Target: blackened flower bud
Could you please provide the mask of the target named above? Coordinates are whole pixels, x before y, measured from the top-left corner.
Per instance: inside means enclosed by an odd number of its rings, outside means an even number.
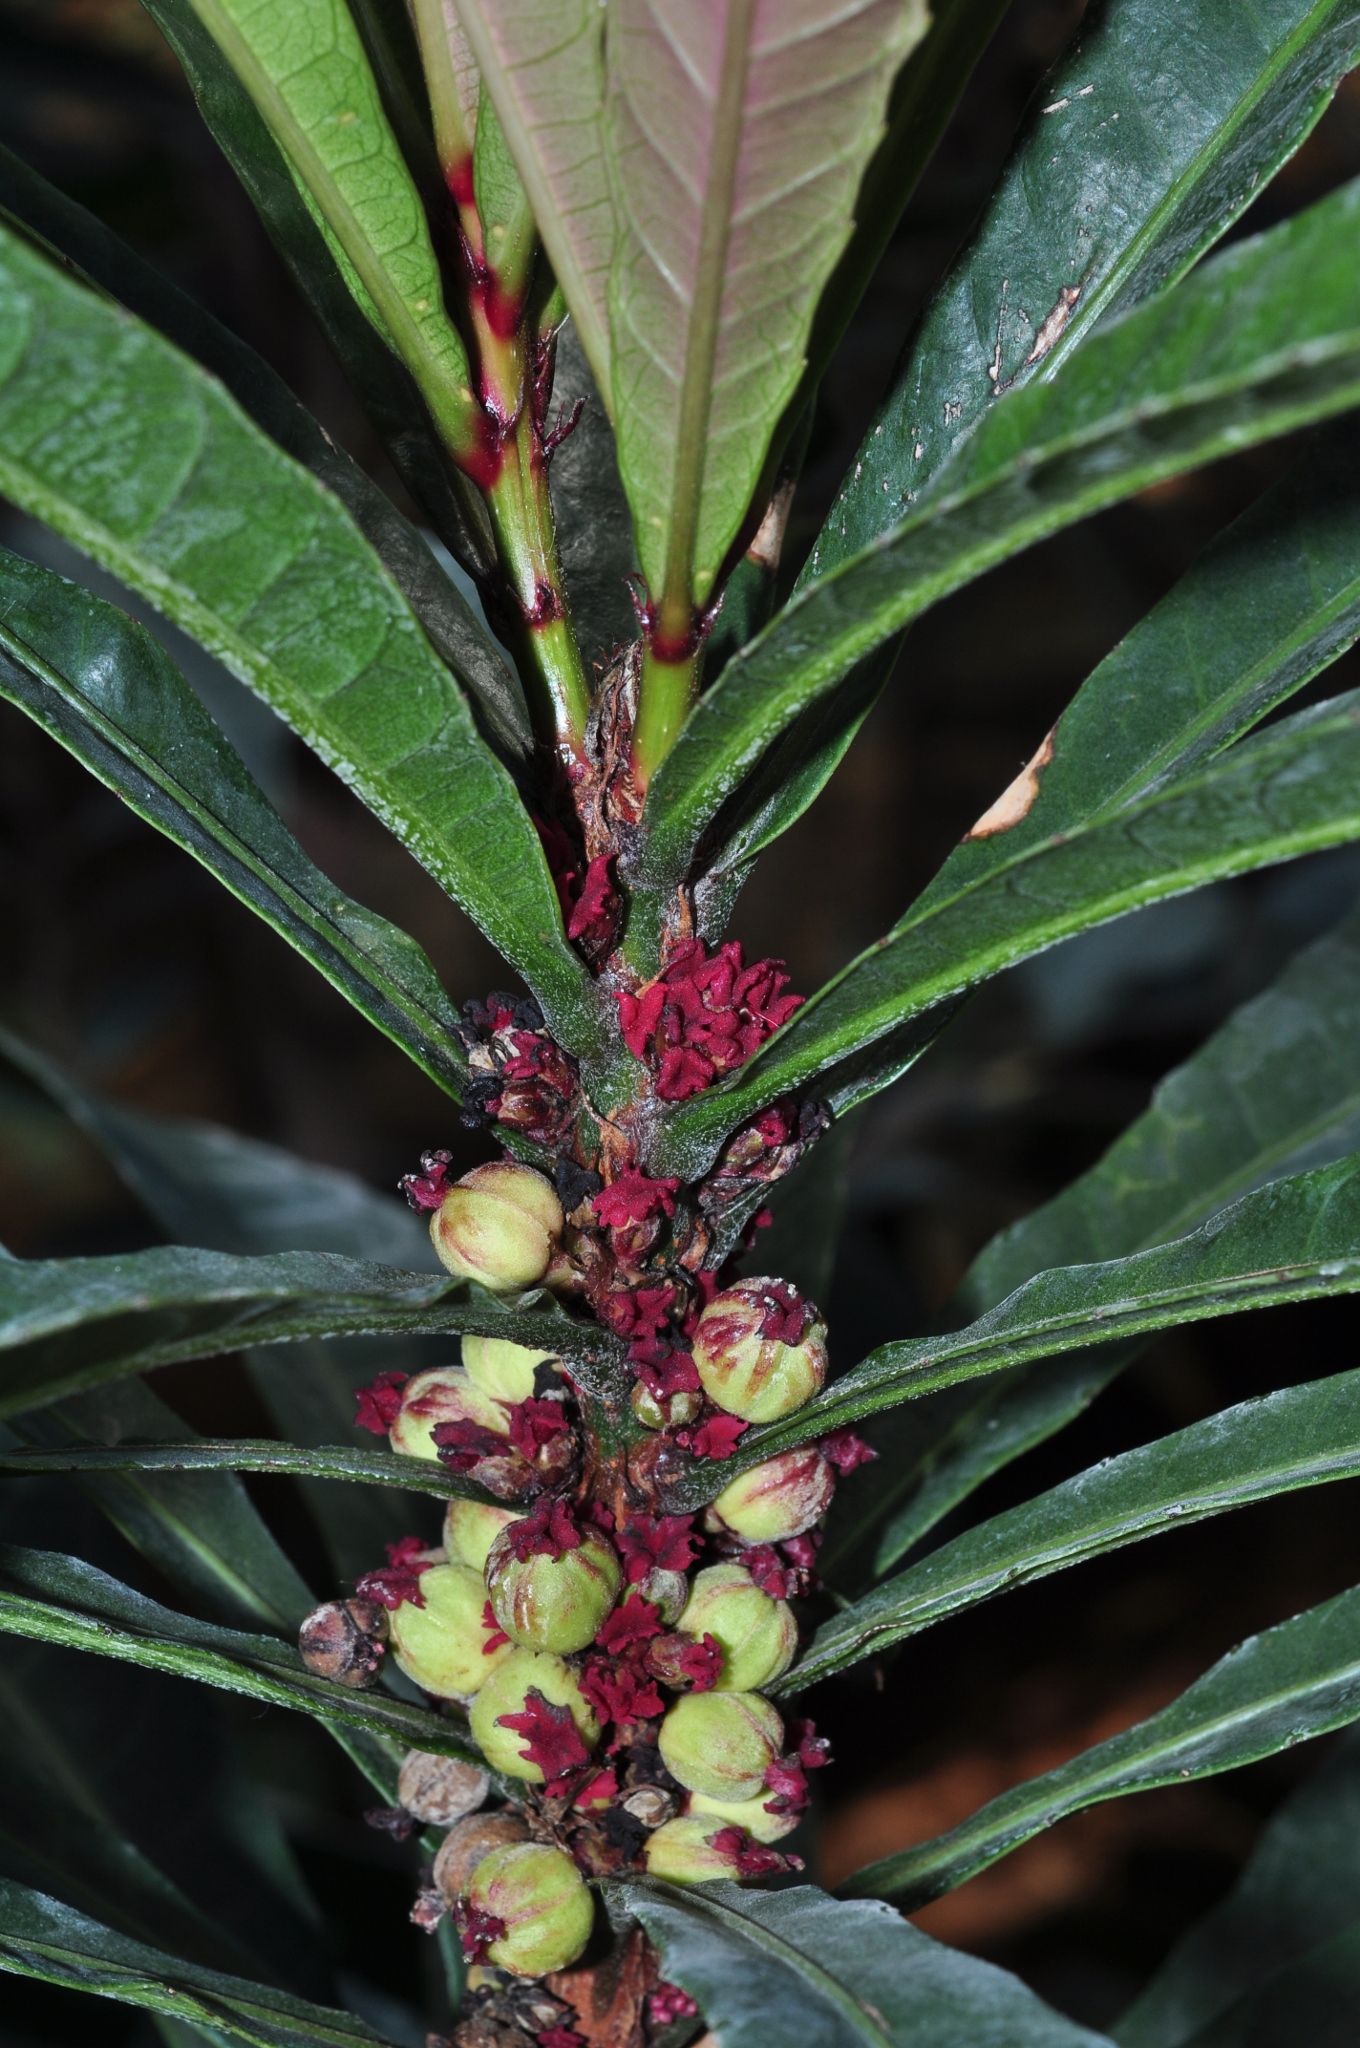
[[[723,1563],[701,1570],[694,1579],[690,1597],[679,1624],[680,1633],[698,1640],[710,1635],[716,1639],[722,1652],[721,1670],[716,1682],[718,1691],[753,1693],[782,1674],[790,1666],[797,1647],[797,1623],[789,1605],[764,1593],[739,1563]]]
[[[719,1292],[702,1312],[692,1339],[693,1360],[705,1391],[718,1406],[750,1423],[768,1423],[796,1411],[822,1388],[827,1370],[826,1331],[815,1310],[785,1281],[753,1278]]]
[[[481,1576],[462,1565],[445,1564],[429,1567],[419,1577],[421,1604],[403,1600],[390,1617],[395,1658],[401,1669],[418,1685],[438,1698],[463,1699],[475,1694],[510,1652],[510,1645],[487,1613],[486,1589]]]
[[[435,1858],[432,1874],[434,1884],[448,1907],[466,1893],[473,1872],[479,1863],[494,1850],[527,1839],[527,1826],[517,1807],[505,1807],[494,1812],[471,1814],[450,1828]]]
[[[463,1369],[452,1366],[425,1370],[409,1380],[403,1389],[400,1406],[388,1433],[392,1450],[411,1456],[437,1461],[440,1450],[432,1435],[436,1427],[452,1423],[469,1423],[500,1438],[508,1438],[509,1420],[506,1409],[477,1388]]]
[[[481,1502],[454,1499],[449,1502],[444,1521],[443,1542],[451,1562],[463,1564],[481,1573],[484,1569],[490,1548],[501,1531],[519,1517],[514,1510],[494,1507]]]
[[[715,1846],[725,1824],[708,1816],[682,1816],[667,1822],[651,1834],[645,1846],[646,1867],[649,1876],[674,1884],[691,1884],[739,1877],[737,1856],[725,1846]]]
[[[685,1694],[668,1712],[659,1731],[658,1744],[662,1759],[673,1777],[688,1789],[731,1801],[753,1798],[763,1789],[767,1769],[779,1757],[783,1735],[783,1723],[775,1707],[758,1693],[712,1692]]]
[[[379,1678],[389,1630],[388,1614],[379,1602],[363,1598],[323,1603],[304,1619],[299,1634],[299,1652],[310,1671],[354,1690],[373,1686]]]
[[[657,1430],[670,1426],[682,1426],[694,1420],[702,1408],[703,1398],[700,1392],[682,1390],[659,1399],[641,1379],[635,1383],[630,1402],[634,1415],[646,1428]]]
[[[479,1166],[450,1188],[430,1220],[431,1239],[442,1264],[457,1277],[473,1280],[495,1292],[513,1292],[541,1283],[553,1263],[565,1218],[552,1183],[534,1169],[507,1162]]]
[[[465,1335],[462,1341],[463,1363],[473,1384],[490,1398],[514,1405],[529,1399],[535,1395],[538,1366],[556,1361],[556,1354],[523,1346],[501,1339]]]
[[[447,1827],[476,1811],[486,1799],[490,1782],[485,1772],[458,1759],[412,1749],[405,1757],[399,1771],[397,1795],[400,1806],[424,1825]]]
[[[491,1768],[532,1783],[542,1783],[557,1775],[556,1765],[575,1762],[568,1743],[560,1743],[560,1758],[542,1749],[547,1767],[528,1753],[538,1747],[530,1734],[501,1724],[505,1718],[522,1719],[530,1692],[540,1695],[550,1706],[566,1707],[585,1754],[595,1747],[600,1735],[599,1723],[572,1670],[560,1656],[520,1648],[509,1654],[479,1691],[470,1709],[469,1722],[474,1739]]]
[[[754,1798],[738,1801],[719,1800],[700,1792],[690,1793],[688,1809],[690,1815],[706,1819],[711,1828],[734,1826],[745,1831],[757,1842],[771,1845],[798,1827],[801,1815],[798,1811],[774,1813],[768,1810],[772,1795],[768,1788],[764,1788]]]
[[[726,1487],[713,1502],[706,1518],[749,1544],[771,1544],[791,1539],[811,1529],[829,1507],[835,1486],[835,1471],[815,1447],[807,1446],[774,1457],[741,1474]]]
[[[555,1555],[533,1549],[521,1557],[515,1545],[524,1522],[505,1529],[494,1541],[486,1563],[485,1580],[498,1623],[512,1641],[523,1647],[565,1655],[588,1647],[615,1603],[624,1580],[615,1549],[601,1533],[589,1526],[573,1531],[578,1540]]]
[[[594,1909],[591,1894],[574,1863],[562,1850],[532,1841],[496,1849],[475,1868],[468,1889],[468,1901],[478,1912],[502,1923],[505,1931],[487,1944],[487,1961],[520,1977],[538,1977],[567,1968],[585,1948],[593,1927]]]

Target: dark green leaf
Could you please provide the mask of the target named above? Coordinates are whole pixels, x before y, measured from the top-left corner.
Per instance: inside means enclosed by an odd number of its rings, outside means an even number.
[[[424,952],[406,933],[341,893],[303,853],[163,649],[125,614],[49,572],[0,549],[0,693],[21,707],[141,815],[191,853],[316,966],[343,994],[449,1093],[459,1096],[467,1061],[455,1031],[457,1015]]]
[[[909,1912],[962,1882],[1070,1813],[1130,1792],[1184,1782],[1242,1765],[1360,1718],[1360,1589],[1355,1589],[1240,1644],[1161,1713],[988,1803],[959,1827],[929,1842],[859,1870],[842,1888],[852,1895],[892,1896]]]
[[[1360,2006],[1360,1923],[1347,1932],[1317,1946],[1258,1989],[1245,1995],[1217,2019],[1192,2037],[1193,2048],[1292,2048],[1304,2041],[1312,2048],[1349,2048],[1355,2038],[1356,2016]]]
[[[981,1960],[938,1944],[884,1907],[841,1903],[807,1885],[765,1894],[722,1883],[684,1889],[650,1882],[611,1884],[608,1894],[617,1911],[638,1919],[661,1952],[664,1976],[693,1995],[723,2048],[985,2048],[1108,2048],[1107,2042],[1050,2009],[1014,1977]]]
[[[1123,2048],[1180,2048],[1239,2000],[1285,1979],[1291,1965],[1310,1962],[1313,1951],[1360,1923],[1360,1861],[1355,1852],[1360,1833],[1360,1737],[1352,1731],[1272,1816],[1230,1894],[1190,1928],[1112,2032]],[[1266,2035],[1260,2046],[1324,2039],[1301,2021],[1295,2035]]]
[[[1284,1492],[1360,1473],[1360,1373],[1347,1373],[1239,1404],[1160,1440],[1117,1456],[959,1535],[825,1623],[796,1667],[770,1688],[776,1695],[795,1692],[1004,1591],[1128,1544]]]
[[[494,1335],[562,1354],[587,1383],[621,1350],[597,1324],[576,1323],[541,1292],[522,1297],[523,1309],[505,1305],[468,1285],[319,1253],[286,1253],[252,1260],[177,1246],[105,1258],[6,1263],[0,1271],[0,1352],[8,1354],[0,1374],[0,1415],[7,1415],[172,1361],[313,1336],[473,1332]]]
[[[786,729],[873,651],[940,598],[1039,539],[1157,480],[1354,405],[1360,395],[1360,280],[1350,259],[1360,207],[1360,185],[1349,186],[1265,235],[1237,244],[1199,268],[1175,290],[1090,339],[1052,382],[1011,392],[987,414],[919,505],[885,493],[881,536],[799,594],[699,702],[650,788],[645,819],[650,835],[637,865],[639,881],[660,888],[684,876],[713,816]]]
[[[442,659],[467,687],[490,734],[514,754],[528,754],[533,741],[521,684],[452,581],[441,571],[422,537],[356,463],[334,443],[269,364],[95,218],[0,145],[0,212],[216,375],[253,421],[340,500],[392,575]]]
[[[1335,931],[1304,950],[1263,994],[1242,1006],[1193,1058],[1162,1081],[1149,1108],[1092,1169],[1049,1203],[991,1241],[958,1291],[960,1309],[981,1314],[1043,1268],[1131,1254],[1193,1226],[1252,1187],[1352,1151],[1360,1137],[1360,913],[1352,912]],[[872,1569],[884,1572],[985,1478],[1071,1421],[1134,1356],[1134,1347],[1062,1357],[1002,1378],[988,1388],[947,1391],[880,1423],[871,1432],[881,1460],[838,1496],[819,1564],[835,1584],[844,1586],[867,1536],[896,1503],[902,1503],[883,1532]]]
[[[735,1455],[711,1475],[699,1464],[670,1491],[672,1503],[694,1505],[715,1495],[735,1471],[864,1416],[968,1379],[1082,1345],[1107,1342],[1240,1309],[1360,1288],[1360,1153],[1332,1165],[1274,1183],[1247,1195],[1191,1234],[1164,1246],[1101,1265],[1067,1266],[1039,1274],[966,1329],[886,1344],[793,1415],[744,1438]]]
[[[70,1470],[123,1536],[171,1582],[215,1616],[292,1635],[316,1600],[272,1535],[234,1473],[268,1466],[235,1465],[211,1458],[212,1449],[140,1381],[130,1380],[12,1418],[3,1433],[19,1444],[0,1449],[0,1470],[51,1469]],[[129,1441],[142,1447],[136,1456],[124,1448]]]
[[[268,1986],[209,1970],[131,1940],[43,1894],[0,1879],[0,1969],[169,2015],[184,2026],[199,2025],[262,2048],[369,2048],[383,2039],[363,2022],[342,2012],[320,2007]]]
[[[107,1656],[298,1711],[336,1727],[476,1762],[480,1757],[457,1723],[381,1691],[356,1693],[307,1671],[295,1647],[270,1636],[246,1634],[194,1619],[160,1606],[78,1559],[12,1545],[0,1545],[0,1632]]]
[[[170,44],[186,74],[202,116],[255,205],[282,258],[317,319],[357,396],[382,436],[396,468],[454,556],[475,576],[486,577],[495,559],[487,514],[474,489],[449,461],[414,378],[358,306],[269,129],[188,0],[145,0],[147,9]]]
[[[558,336],[553,399],[566,417],[579,400],[583,406],[577,425],[553,455],[550,473],[551,494],[561,564],[574,625],[586,663],[608,660],[616,645],[631,640],[638,631],[627,579],[636,569],[631,516],[618,472],[614,435],[573,324],[568,321]]]
[[[816,994],[732,1080],[679,1106],[656,1145],[653,1170],[701,1172],[730,1130],[781,1093],[810,1084],[838,1113],[889,1083],[917,1059],[969,988],[1015,962],[1089,927],[1208,882],[1355,838],[1360,832],[1360,695],[1351,695],[1282,720],[1110,818],[1060,836],[997,877],[995,884],[907,914],[895,928]]]
[[[563,1042],[583,1051],[594,1045],[597,1000],[582,963],[562,934],[557,899],[536,834],[508,774],[477,733],[466,702],[392,581],[337,499],[260,433],[212,378],[141,324],[62,274],[16,238],[0,230],[0,487],[182,626],[262,695],[352,786],[474,918],[535,989]]]
[[[38,1471],[89,1474],[120,1472],[169,1473],[251,1472],[307,1476],[361,1484],[395,1486],[440,1498],[490,1498],[460,1475],[435,1462],[383,1451],[337,1446],[307,1449],[269,1439],[232,1441],[222,1439],[150,1442],[131,1437],[114,1444],[71,1443],[63,1447],[0,1448],[0,1471],[22,1474]],[[309,1598],[295,1622],[313,1603]]]

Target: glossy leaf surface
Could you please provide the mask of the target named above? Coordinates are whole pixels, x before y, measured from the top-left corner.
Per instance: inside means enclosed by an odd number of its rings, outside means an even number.
[[[383,1692],[355,1692],[309,1673],[294,1646],[271,1636],[245,1634],[191,1618],[161,1606],[78,1559],[12,1545],[0,1545],[0,1632],[104,1655],[307,1714],[326,1723],[446,1755],[477,1760],[477,1753],[454,1722]]]
[[[1070,52],[1040,87],[982,220],[924,316],[813,553],[806,576],[822,575],[886,531],[905,492],[921,493],[1000,394],[1035,377],[1048,380],[1098,322],[1130,309],[1175,282],[1245,209],[1255,194],[1307,135],[1360,52],[1360,9],[1353,0],[1269,0],[1225,13],[1215,0],[1181,0],[1169,10],[1150,0],[1116,0],[1080,29]]]
[[[37,1472],[67,1472],[82,1476],[111,1472],[172,1473],[253,1472],[327,1479],[369,1485],[394,1486],[439,1498],[491,1498],[459,1474],[434,1461],[406,1457],[392,1452],[340,1446],[306,1448],[271,1440],[192,1439],[183,1441],[149,1442],[133,1437],[113,1445],[80,1443],[57,1448],[0,1448],[0,1470],[18,1474]]]
[[[1174,1434],[1107,1460],[1048,1491],[963,1533],[823,1624],[806,1654],[772,1689],[777,1695],[798,1691],[954,1614],[1010,1589],[1125,1545],[1275,1494],[1360,1474],[1360,1373],[1346,1373],[1242,1403]]]
[[[0,1878],[0,1969],[171,2016],[180,2026],[210,2028],[210,2040],[226,2036],[253,2044],[253,2048],[372,2048],[384,2038],[352,2015],[314,2005],[276,1988],[212,1971],[132,1940],[34,1890]]]
[[[1198,1230],[1172,1243],[1102,1265],[1070,1265],[1039,1274],[965,1329],[885,1345],[785,1420],[747,1435],[713,1481],[700,1466],[675,1487],[672,1498],[692,1505],[715,1495],[736,1470],[865,1416],[945,1387],[1085,1344],[1107,1342],[1252,1306],[1360,1288],[1360,1155],[1351,1155],[1336,1164],[1274,1183],[1247,1195]]]
[[[1093,1258],[1127,1256],[1193,1226],[1256,1185],[1346,1154],[1360,1141],[1360,918],[1354,911],[1332,932],[1305,949],[1261,995],[1240,1007],[1193,1057],[1161,1082],[1148,1109],[1093,1167],[1059,1196],[993,1240],[967,1274],[955,1303],[962,1313],[986,1311],[1040,1270]],[[987,1476],[1073,1419],[1122,1368],[1133,1353],[1118,1346],[1026,1367],[1010,1382],[933,1397],[879,1426],[880,1461],[839,1497],[821,1561],[838,1585],[837,1567],[896,1501],[903,1503],[882,1531],[873,1570],[884,1572]]]
[[[195,12],[191,0],[146,0],[147,8],[182,65],[203,118],[259,212],[285,264],[311,308],[365,410],[378,429],[401,476],[453,554],[475,576],[485,576],[495,558],[486,511],[471,484],[451,465],[413,376],[359,306],[313,212],[308,207],[283,154],[237,76]]]
[[[891,78],[926,26],[922,0],[777,0],[760,7],[750,0],[610,0],[605,131],[617,230],[609,292],[613,395],[620,464],[633,511],[640,563],[653,597],[682,605],[704,602],[750,501],[775,426],[799,382],[815,306],[848,235],[860,177],[880,138]]]
[[[1093,925],[1218,879],[1352,839],[1360,832],[1360,697],[1343,697],[1296,715],[1242,741],[1187,777],[1125,807],[1108,820],[1059,835],[985,887],[908,912],[900,924],[814,996],[730,1082],[692,1099],[672,1115],[656,1151],[670,1171],[705,1166],[726,1133],[776,1096],[809,1083],[838,1113],[875,1092],[910,1066],[952,1013],[965,991],[1003,968]]]
[[[594,1010],[583,967],[562,934],[556,896],[534,830],[508,775],[477,734],[467,703],[393,583],[338,501],[257,430],[214,381],[144,326],[67,278],[9,234],[0,234],[0,482],[5,492],[166,613],[262,695],[347,781],[525,974],[566,1044],[589,1047]]]
[[[1183,1936],[1112,2032],[1123,2048],[1181,2048],[1222,2015],[1245,2010],[1255,1994],[1285,1985],[1291,1966],[1326,1960],[1322,1945],[1349,1934],[1360,1921],[1360,1868],[1354,1848],[1360,1833],[1360,1738],[1351,1732],[1271,1816],[1234,1888]],[[1267,2033],[1258,2048],[1282,2048],[1287,2036]],[[1316,2039],[1297,2005],[1298,2038]]]
[[[883,1906],[837,1901],[807,1885],[765,1894],[722,1882],[691,1889],[637,1882],[610,1885],[610,1900],[640,1921],[662,1954],[665,1976],[694,1996],[723,2048],[978,2048],[981,2042],[1009,2048],[1109,2048],[1099,2037],[1053,2011],[1014,1977],[994,1966],[936,1943]]]
[[[467,1331],[500,1336],[566,1356],[586,1378],[618,1348],[597,1325],[575,1323],[553,1304],[516,1311],[465,1285],[320,1253],[285,1253],[253,1260],[176,1246],[105,1258],[6,1263],[0,1273],[0,1413],[6,1414],[169,1362],[242,1347],[320,1336],[390,1333],[412,1335]]]
[[[890,1896],[908,1911],[954,1887],[1066,1815],[1124,1793],[1188,1781],[1239,1766],[1360,1718],[1360,1590],[1353,1590],[1241,1643],[1164,1711],[990,1802],[950,1833],[858,1871],[842,1888],[853,1895]]]
[[[0,212],[217,376],[256,425],[338,497],[392,575],[438,653],[473,695],[475,707],[490,734],[512,754],[525,755],[533,742],[522,686],[450,578],[439,568],[422,536],[350,456],[335,444],[267,362],[93,216],[0,145]]]
[[[165,651],[129,616],[44,569],[0,549],[0,693],[25,711],[138,813],[195,857],[295,948],[446,1091],[460,1097],[467,1060],[454,1031],[458,1017],[425,954],[410,936],[344,895],[309,861]]]
[[[1360,390],[1360,286],[1349,258],[1360,213],[1360,186],[1350,186],[1272,231],[1219,254],[1168,294],[1092,338],[1053,381],[1012,392],[991,410],[931,491],[913,508],[900,498],[879,539],[796,597],[696,706],[648,794],[649,843],[639,869],[640,880],[659,887],[687,872],[702,835],[722,804],[792,722],[831,692],[854,665],[940,598],[1048,534],[1162,478],[1356,404]]]

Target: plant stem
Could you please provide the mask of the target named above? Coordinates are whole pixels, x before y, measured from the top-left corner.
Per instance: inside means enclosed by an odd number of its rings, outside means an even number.
[[[637,719],[633,739],[633,770],[639,788],[645,789],[657,768],[673,746],[689,710],[697,684],[703,644],[693,634],[673,655],[651,635],[644,650]]]

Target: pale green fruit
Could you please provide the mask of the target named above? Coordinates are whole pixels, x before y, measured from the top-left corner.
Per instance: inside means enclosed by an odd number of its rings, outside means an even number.
[[[473,1383],[487,1396],[516,1405],[534,1396],[535,1370],[539,1364],[556,1361],[556,1354],[526,1347],[501,1339],[467,1336],[462,1339],[463,1363]]]
[[[728,1800],[754,1799],[763,1789],[765,1773],[781,1752],[783,1721],[771,1703],[757,1693],[713,1692],[684,1694],[666,1714],[659,1733],[659,1751],[672,1776],[689,1790]]]
[[[774,1544],[809,1531],[828,1509],[835,1489],[835,1472],[830,1464],[813,1445],[778,1455],[738,1475],[714,1500],[708,1513],[724,1528],[750,1544]]]
[[[741,1564],[723,1563],[701,1570],[694,1578],[689,1599],[678,1625],[680,1632],[697,1640],[710,1633],[722,1649],[722,1664],[716,1690],[732,1692],[756,1692],[789,1668],[797,1647],[797,1624],[789,1604],[764,1594]]]
[[[635,1382],[630,1402],[634,1415],[647,1429],[659,1430],[668,1426],[680,1426],[694,1419],[703,1407],[703,1397],[700,1392],[690,1391],[677,1392],[661,1402],[652,1394],[643,1381]]]
[[[452,1561],[464,1564],[482,1573],[492,1544],[504,1528],[521,1517],[516,1511],[490,1506],[479,1501],[450,1500],[446,1511],[443,1532],[444,1546]]]
[[[497,1725],[499,1716],[521,1714],[528,1691],[537,1689],[551,1705],[567,1706],[588,1750],[593,1749],[601,1733],[595,1713],[578,1686],[574,1673],[560,1656],[518,1648],[508,1653],[476,1695],[469,1713],[470,1729],[490,1768],[533,1783],[543,1783],[543,1771],[524,1757],[525,1738],[520,1732]]]
[[[494,1811],[474,1813],[455,1823],[446,1835],[434,1860],[432,1875],[434,1885],[450,1908],[466,1893],[474,1870],[494,1849],[527,1839],[527,1826],[518,1809],[511,1805]]]
[[[533,1841],[495,1848],[473,1871],[467,1893],[472,1905],[504,1922],[506,1932],[488,1945],[487,1960],[519,1977],[539,1977],[567,1968],[581,1954],[593,1930],[594,1908],[590,1892],[572,1860],[560,1849]]]
[[[565,1655],[588,1647],[616,1601],[624,1578],[614,1547],[597,1530],[586,1528],[577,1547],[556,1558],[535,1553],[521,1560],[514,1554],[512,1530],[503,1531],[493,1544],[486,1563],[485,1578],[498,1623],[515,1644]]]
[[[819,1320],[811,1321],[795,1345],[763,1333],[771,1311],[771,1289],[778,1288],[783,1296],[794,1293],[782,1282],[759,1278],[743,1281],[716,1294],[700,1316],[692,1340],[693,1361],[705,1391],[719,1407],[752,1423],[769,1423],[800,1409],[823,1385],[827,1369],[826,1328]]]
[[[430,1220],[431,1239],[442,1264],[457,1277],[473,1280],[495,1292],[515,1292],[542,1282],[554,1260],[565,1218],[551,1181],[533,1169],[511,1163],[491,1163],[474,1169],[451,1188]]]
[[[715,1819],[683,1816],[664,1823],[649,1836],[644,1850],[648,1875],[663,1881],[679,1884],[690,1884],[737,1877],[736,1855],[719,1853],[711,1844],[725,1823]]]
[[[710,1829],[731,1825],[743,1829],[761,1844],[772,1844],[790,1833],[799,1825],[800,1815],[771,1813],[765,1810],[766,1804],[775,1794],[763,1787],[761,1793],[751,1799],[736,1801],[720,1800],[699,1792],[690,1793],[688,1815],[702,1818]]]
[[[421,1573],[419,1583],[424,1605],[403,1601],[391,1615],[391,1638],[398,1666],[418,1685],[439,1698],[462,1699],[476,1692],[511,1653],[506,1643],[488,1652],[486,1645],[495,1637],[485,1626],[486,1590],[481,1575],[459,1564],[436,1565]]]
[[[508,1438],[509,1422],[505,1408],[475,1387],[464,1370],[457,1367],[432,1368],[416,1375],[403,1387],[401,1406],[389,1432],[390,1446],[399,1453],[434,1461],[439,1455],[431,1432],[439,1424],[466,1420]]]

